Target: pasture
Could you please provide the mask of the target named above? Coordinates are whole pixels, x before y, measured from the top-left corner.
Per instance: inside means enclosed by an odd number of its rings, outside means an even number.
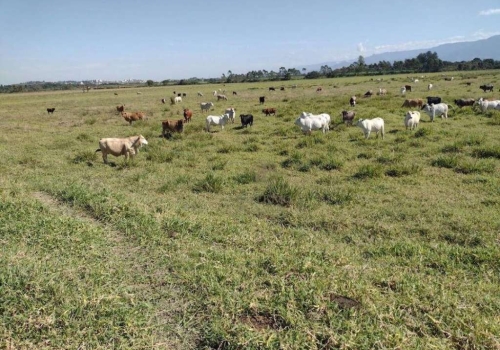
[[[454,73],[452,82],[437,74],[428,74],[415,85],[407,76],[365,77],[240,84],[185,86],[0,95],[0,348],[163,349],[500,349],[500,112],[455,107],[454,98],[500,97],[500,71]],[[454,108],[446,121],[437,116],[433,124],[424,112],[417,130],[404,130],[404,98],[423,98],[437,95]],[[97,150],[99,138],[141,135],[149,141],[130,162],[109,155],[110,165],[104,164]],[[357,118],[384,118],[385,140],[372,134],[366,141],[360,128],[341,124],[341,111],[355,109]],[[330,132],[303,135],[293,121],[303,112],[331,114]],[[162,138],[162,119],[182,119],[183,108],[193,109],[192,121],[184,125],[184,133]],[[206,115],[220,115],[227,107],[236,107],[236,123],[204,131]],[[143,111],[148,118],[128,124],[115,110],[123,103],[127,112]],[[241,128],[238,115],[252,113],[254,126]],[[169,104],[174,91],[187,94],[181,103]],[[218,101],[211,92],[224,88],[228,101]],[[214,102],[214,110],[201,113],[199,102]],[[399,87],[410,83],[414,89],[402,97]],[[277,108],[276,116],[264,116],[262,108]],[[492,83],[494,92],[483,92],[478,86]],[[348,106],[351,95],[357,95],[357,106]],[[379,87],[387,89],[387,95],[376,96]],[[370,88],[374,96],[362,98]]]

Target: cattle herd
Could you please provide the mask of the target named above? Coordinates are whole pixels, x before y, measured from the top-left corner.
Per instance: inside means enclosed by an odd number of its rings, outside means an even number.
[[[454,111],[453,106],[444,103],[441,97],[435,96],[428,96],[425,101],[419,98],[405,99],[402,108],[418,108],[418,110],[408,110],[403,119],[406,129],[415,130],[418,126],[421,118],[420,111],[426,112],[432,123],[437,116],[447,120],[450,107]],[[123,138],[104,138],[99,141],[99,148],[95,152],[102,152],[103,160],[107,164],[107,155],[124,156],[128,159],[136,155],[142,145],[149,144],[141,134],[133,137]],[[326,113],[315,114],[303,111],[295,121],[295,125],[299,126],[303,133],[308,134],[315,130],[321,130],[324,134],[329,130],[331,119],[330,115]],[[163,137],[169,137],[173,133],[183,133],[185,124],[190,122],[193,116],[193,111],[188,108],[183,108],[183,119],[173,120],[165,120],[161,122]],[[205,131],[210,132],[211,126],[219,126],[222,131],[227,123],[235,123],[236,113],[236,108],[229,107],[220,115],[208,115],[205,119]],[[356,124],[363,132],[366,139],[370,137],[372,132],[384,138],[385,130],[384,120],[380,118],[372,119],[359,119]],[[494,100],[468,98],[454,100],[455,105],[461,108],[468,106],[478,106],[483,113],[491,109],[500,110],[500,100]],[[148,119],[144,112],[125,112],[125,105],[116,106],[117,111],[130,125],[135,121]],[[343,124],[352,125],[357,113],[353,110],[345,110],[341,112]],[[240,114],[241,127],[253,126],[254,116],[250,114]],[[201,113],[207,113],[214,108],[214,102],[200,102]],[[213,95],[219,101],[228,101],[224,90],[213,90]],[[178,93],[174,92],[174,97],[169,98],[174,105],[182,101],[182,97],[187,97],[187,93]],[[262,108],[262,113],[266,116],[276,116],[278,110],[273,107]],[[401,87],[400,91],[402,95],[412,91],[412,86],[406,85]],[[493,91],[493,85],[482,85],[478,88],[484,91]],[[356,96],[351,96],[348,104],[352,107],[356,107]],[[387,89],[379,88],[377,95],[383,96],[387,94]],[[265,96],[259,96],[259,104],[265,104]],[[373,91],[369,90],[363,96],[368,98],[373,95]],[[48,114],[52,114],[56,108],[47,108]],[[315,92],[321,92],[323,88],[317,87]],[[428,91],[432,89],[434,85],[428,84]],[[233,96],[238,96],[237,91],[232,91]],[[197,92],[198,97],[203,97],[203,93]],[[275,91],[275,87],[269,87],[269,91]],[[163,98],[160,102],[164,104],[167,101]],[[419,80],[413,80],[414,84]]]

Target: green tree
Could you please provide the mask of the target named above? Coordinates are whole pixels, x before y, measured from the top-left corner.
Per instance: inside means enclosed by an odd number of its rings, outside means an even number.
[[[147,84],[148,87],[150,87],[154,85],[156,83],[152,80],[147,80],[146,84]]]

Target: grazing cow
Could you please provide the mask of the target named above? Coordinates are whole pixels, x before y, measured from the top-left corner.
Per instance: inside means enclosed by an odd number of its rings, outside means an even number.
[[[412,79],[413,83],[417,83],[420,81],[418,79],[414,78]]]
[[[259,102],[260,104],[264,104],[265,102],[265,96],[261,96],[260,98],[259,96]]]
[[[142,112],[134,112],[130,113],[126,112],[122,111],[124,112],[121,112],[121,116],[131,125],[133,121],[147,119],[144,113]]]
[[[187,94],[186,93],[182,93],[182,97],[187,97]]]
[[[406,91],[405,85],[404,87],[403,85],[400,89],[401,94],[404,95],[405,95]]]
[[[354,111],[344,111],[346,110],[342,111],[342,118],[343,122],[347,125],[353,125],[353,121],[355,117],[356,112]]]
[[[174,98],[174,103],[178,103],[182,102],[182,97],[180,96],[178,96]]]
[[[175,132],[182,133],[183,131],[184,125],[184,121],[183,119],[175,120],[170,120],[166,119],[168,120],[162,121],[162,136],[164,137],[168,134]]]
[[[225,114],[224,114],[220,116],[213,116],[211,115],[207,116],[206,121],[206,129],[209,133],[210,131],[210,125],[220,125],[222,130],[224,129],[224,125],[228,122],[229,118],[229,115]]]
[[[280,87],[280,91],[285,91],[285,87]]]
[[[143,146],[148,144],[147,140],[141,135],[136,136],[132,136],[127,138],[104,138],[100,139],[99,144],[99,148],[94,152],[102,152],[102,155],[104,163],[107,164],[107,155],[110,154],[117,157],[122,155],[125,156],[126,161],[131,157],[132,157],[139,153],[139,148]]]
[[[49,114],[53,114],[53,113],[55,110],[55,108],[47,108],[48,115]]]
[[[176,95],[176,91],[173,91],[173,94]]]
[[[217,95],[217,100],[226,100],[226,101],[228,100],[226,95],[225,95],[219,94],[221,95]]]
[[[379,88],[378,95],[385,95],[387,94],[387,90],[382,88]]]
[[[487,85],[481,85],[480,88],[481,90],[482,88],[483,92],[489,91],[493,92],[493,87],[494,89],[493,85],[489,84]]]
[[[232,93],[233,96],[237,95],[237,93],[238,92],[234,91]]]
[[[117,112],[121,113],[122,112],[124,111],[124,105],[120,106],[116,106]]]
[[[438,103],[440,104],[425,104],[422,108],[421,110],[425,111],[430,117],[432,123],[434,120],[435,116],[441,116],[442,119],[447,119],[448,117],[448,112],[449,108],[447,104],[443,103]]]
[[[418,107],[422,107],[423,105],[423,100],[421,99],[406,99],[401,107],[412,107],[410,108]]]
[[[455,98],[454,103],[461,108],[465,106],[472,106],[475,104],[475,100],[472,98],[468,98],[470,99],[456,99]]]
[[[446,81],[450,81],[454,80],[454,77],[445,77],[444,80]]]
[[[371,97],[373,94],[373,92],[374,91],[371,90],[367,91],[364,95],[364,97]]]
[[[197,92],[197,94],[199,97],[203,97],[203,94],[201,92]]]
[[[416,111],[408,111],[405,116],[404,123],[407,131],[409,127],[410,129],[411,130],[416,129],[418,126],[420,119],[420,112]]]
[[[433,84],[431,83],[429,84],[428,85],[428,91],[429,91],[433,88]]]
[[[212,102],[202,102],[201,104],[200,102],[200,107],[202,112],[205,111],[209,112],[208,111],[212,108],[215,106],[214,105]]]
[[[379,131],[381,134],[383,140],[384,138],[384,120],[381,118],[376,118],[372,119],[359,119],[356,125],[362,129],[365,136],[365,139],[368,139],[371,133],[371,132],[375,132],[378,138]]]
[[[328,122],[326,118],[322,115],[314,116],[310,114],[303,112],[295,121],[295,125],[299,126],[304,134],[306,133],[311,134],[312,130],[322,130],[323,133],[325,133],[328,127]]]
[[[321,92],[322,91],[322,87],[318,87],[316,90],[316,92]]]
[[[184,121],[187,123],[190,122],[193,114],[192,110],[186,108],[186,109],[183,110]]]
[[[162,98],[161,100],[162,104],[165,104],[166,102],[165,98]]]
[[[482,96],[477,102],[477,104],[481,107],[481,111],[484,113],[485,112],[489,109],[500,109],[499,104],[500,106],[500,100],[488,101],[490,100],[483,100]]]
[[[442,101],[441,97],[433,97],[429,96],[425,98],[427,98],[427,104],[433,104],[431,103],[437,104],[442,102]]]
[[[178,97],[182,97],[182,93],[178,93],[177,95]]]
[[[263,113],[267,116],[272,115],[270,114],[275,115],[276,115],[276,108],[266,108],[262,110],[262,114]]]
[[[235,113],[235,108],[230,107],[230,108],[225,109],[224,115],[225,114],[227,114],[229,116],[229,120],[231,120],[231,123],[234,123],[236,114]]]
[[[405,85],[405,90],[409,92],[413,91],[412,90],[412,86],[410,85]]]
[[[253,124],[253,115],[251,114],[246,114],[248,115],[242,114],[241,113],[240,118],[242,127],[247,127],[248,125],[252,126]]]
[[[351,107],[354,107],[356,104],[356,96],[351,96],[350,100],[349,102]]]
[[[275,88],[273,87],[269,87],[269,91],[275,91]]]
[[[115,92],[114,95],[118,96],[117,95],[119,94]]]
[[[213,91],[213,96],[217,96],[217,94],[218,94],[216,90]]]

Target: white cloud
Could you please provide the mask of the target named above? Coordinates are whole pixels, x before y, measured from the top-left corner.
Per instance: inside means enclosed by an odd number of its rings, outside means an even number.
[[[357,49],[359,53],[362,53],[366,51],[365,47],[364,47],[363,43],[358,43],[357,45]]]
[[[484,16],[486,16],[500,14],[500,9],[487,9],[489,10],[484,10],[479,12],[479,15]]]

